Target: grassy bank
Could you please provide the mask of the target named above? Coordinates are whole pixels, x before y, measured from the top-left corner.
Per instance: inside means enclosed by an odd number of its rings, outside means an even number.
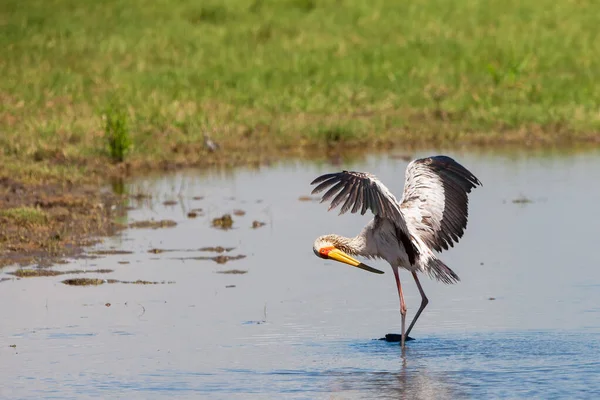
[[[133,161],[193,162],[205,158],[202,134],[208,131],[213,139],[232,152],[252,146],[284,146],[333,142],[435,142],[521,140],[526,137],[548,141],[589,139],[600,128],[600,42],[597,38],[600,3],[592,1],[420,0],[404,2],[345,0],[236,0],[221,1],[113,0],[4,0],[0,5],[0,100],[0,144],[4,163],[20,163],[15,169],[33,168],[30,163],[86,167],[110,156],[101,115],[111,101],[126,113],[132,145],[126,159]]]

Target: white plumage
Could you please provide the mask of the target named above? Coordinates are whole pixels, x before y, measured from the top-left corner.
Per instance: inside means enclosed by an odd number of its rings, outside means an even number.
[[[468,193],[481,183],[473,174],[450,157],[440,155],[414,160],[407,166],[403,195],[400,202],[373,174],[348,171],[321,175],[310,184],[318,184],[311,193],[316,194],[328,189],[322,197],[321,202],[331,200],[329,211],[341,205],[340,215],[348,211],[355,213],[359,211],[363,214],[369,209],[375,216],[355,238],[347,238],[337,235],[320,236],[314,243],[313,249],[319,257],[332,259],[375,272],[380,272],[357,261],[348,255],[358,255],[370,258],[383,258],[391,265],[395,275],[401,304],[402,326],[402,345],[428,301],[417,278],[417,272],[425,272],[434,278],[447,284],[459,281],[459,277],[437,257],[433,250],[440,252],[454,246],[463,235],[467,225],[468,213]],[[406,333],[404,328],[406,311],[398,271],[398,267],[411,271],[422,297],[422,303]]]

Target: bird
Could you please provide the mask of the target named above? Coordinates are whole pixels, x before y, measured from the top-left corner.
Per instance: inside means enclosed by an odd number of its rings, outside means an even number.
[[[209,134],[204,133],[203,135],[203,139],[205,147],[210,151],[208,152],[214,152],[220,149],[220,145],[211,139],[208,135]]]
[[[478,186],[483,186],[478,178],[451,157],[444,155],[437,155],[413,160],[406,167],[403,193],[400,202],[376,176],[370,173],[344,170],[340,172],[324,174],[313,180],[310,185],[317,185],[312,191],[313,196],[329,189],[321,196],[320,203],[330,201],[328,212],[342,204],[339,215],[347,212],[365,214],[368,209],[374,216],[357,236],[349,238],[335,234],[320,235],[313,243],[313,252],[322,259],[329,259],[343,263],[371,272],[381,274],[385,273],[356,260],[355,255],[371,259],[382,259],[388,262],[393,270],[400,301],[401,325],[401,347],[405,348],[405,342],[413,339],[408,336],[429,301],[424,292],[417,273],[426,273],[431,278],[446,284],[454,284],[460,281],[460,277],[440,259],[437,254],[452,247],[463,237],[468,222],[468,194]],[[399,268],[407,270],[411,273],[421,297],[421,304],[407,330],[405,328],[407,310],[399,275]]]

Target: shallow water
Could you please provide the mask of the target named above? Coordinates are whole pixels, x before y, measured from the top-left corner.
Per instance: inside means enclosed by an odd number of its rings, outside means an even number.
[[[344,168],[374,172],[400,198],[407,161],[387,156],[375,156],[341,166],[297,162],[278,164],[265,169],[222,172],[189,171],[138,180],[127,185],[130,193],[153,193],[154,198],[132,202],[127,222],[149,219],[174,219],[177,227],[160,229],[132,229],[105,241],[99,249],[127,249],[134,253],[73,261],[57,270],[112,268],[115,273],[75,275],[124,280],[172,281],[176,283],[152,285],[106,284],[95,287],[70,287],[61,283],[65,276],[11,280],[0,283],[0,397],[5,398],[275,398],[341,399],[352,398],[596,398],[600,393],[600,255],[595,249],[600,216],[600,184],[600,152],[572,155],[502,155],[449,152],[479,177],[484,185],[472,192],[467,234],[455,248],[441,254],[444,261],[462,278],[460,284],[447,286],[423,277],[422,282],[430,301],[412,334],[404,355],[397,344],[372,339],[400,330],[398,299],[391,269],[382,261],[368,263],[387,272],[380,276],[314,257],[311,243],[322,233],[356,234],[371,217],[327,212],[327,205],[298,199],[310,193],[309,183],[318,175]],[[223,264],[191,257],[219,255],[198,248],[219,246],[236,248],[225,255],[243,254],[247,257]],[[401,272],[410,319],[421,300],[409,274]],[[223,231],[210,227],[210,220],[236,209],[246,211],[245,216],[234,216],[233,230]],[[187,218],[189,209],[202,208],[198,218]],[[243,274],[218,274],[231,268],[248,272]],[[265,226],[252,230],[253,220],[266,222]],[[513,203],[525,196],[531,203]],[[149,253],[154,248],[176,251]],[[161,204],[173,198],[177,205]]]

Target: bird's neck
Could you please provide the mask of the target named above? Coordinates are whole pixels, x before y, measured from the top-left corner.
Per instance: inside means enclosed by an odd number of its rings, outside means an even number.
[[[341,236],[336,235],[334,242],[335,247],[339,249],[350,255],[363,255],[366,245],[364,238],[360,235],[355,237],[349,238]]]

